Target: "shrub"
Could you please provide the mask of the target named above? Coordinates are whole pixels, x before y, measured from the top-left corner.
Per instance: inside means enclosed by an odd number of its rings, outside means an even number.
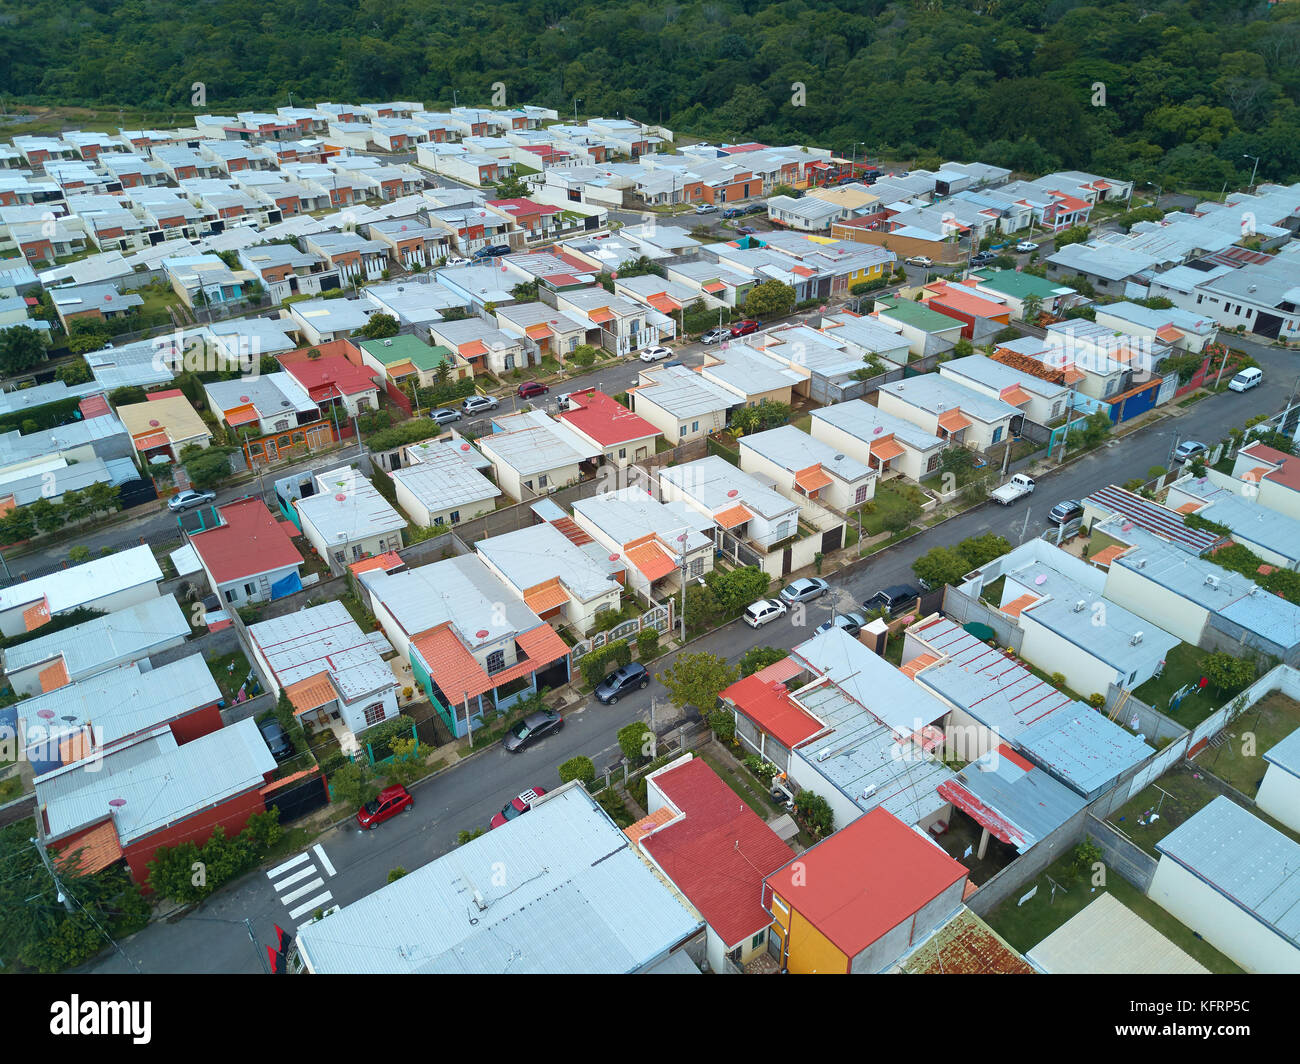
[[[653,743],[653,734],[645,723],[639,720],[631,723],[620,729],[617,734],[619,745],[626,759],[632,763],[639,763],[649,758]]]
[[[834,828],[834,813],[826,799],[808,790],[803,790],[796,798],[794,804],[794,812],[797,819],[817,838],[823,838],[831,834]]]
[[[390,884],[407,875],[408,873],[404,867],[399,866],[390,870],[387,877],[387,883]]]
[[[659,643],[659,632],[652,628],[646,628],[639,631],[636,638],[637,646],[638,660],[644,663],[653,659],[658,655]]]
[[[1051,682],[1055,687],[1060,688],[1066,685],[1067,678],[1063,673],[1057,672],[1053,672],[1050,677]]]
[[[1094,708],[1099,709],[1105,705],[1106,698],[1101,692],[1094,692],[1088,696],[1088,704]]]
[[[742,761],[746,768],[766,785],[770,784],[777,771],[776,766],[757,755],[749,755]]]
[[[718,740],[723,743],[729,745],[734,741],[735,733],[735,722],[733,714],[727,710],[721,708],[712,710],[707,716],[707,722]]]
[[[70,548],[68,556],[70,562],[74,564],[79,564],[90,560],[91,554],[89,548],[83,545],[77,545]]]
[[[630,649],[626,640],[616,640],[597,650],[591,652],[581,659],[580,666],[584,680],[593,686],[599,683],[611,668],[629,663],[631,659]]]
[[[1101,860],[1102,856],[1101,850],[1090,840],[1086,839],[1073,849],[1072,867],[1077,875],[1086,876],[1092,869],[1093,865]]]
[[[481,827],[470,830],[462,830],[458,832],[457,841],[457,845],[463,845],[485,834],[488,829]]]
[[[595,766],[590,758],[583,756],[576,756],[560,764],[558,771],[561,782],[568,782],[572,780],[579,780],[588,788],[594,783],[596,776]]]

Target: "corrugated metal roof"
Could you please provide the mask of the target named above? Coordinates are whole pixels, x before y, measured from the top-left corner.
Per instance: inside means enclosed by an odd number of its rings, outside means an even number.
[[[1034,974],[1033,968],[1023,957],[976,915],[963,906],[954,917],[938,929],[900,964],[902,971],[908,974],[939,975],[954,975]]]
[[[1098,711],[1076,702],[1051,714],[1025,730],[1015,739],[1015,745],[1079,793],[1086,797],[1115,780],[1125,771],[1153,754],[1152,748]]]
[[[1281,741],[1263,753],[1265,760],[1294,776],[1300,777],[1300,728],[1297,728]]]
[[[1221,794],[1155,845],[1157,849],[1274,930],[1293,945],[1300,946],[1300,845]]]
[[[1186,527],[1181,516],[1158,504],[1114,485],[1110,485],[1091,494],[1083,500],[1085,506],[1111,513],[1120,514],[1138,526],[1159,535],[1183,549],[1200,555],[1221,539],[1218,534]]]
[[[653,871],[590,796],[577,784],[550,793],[520,818],[429,863],[321,921],[298,929],[298,946],[310,970],[319,973],[380,974],[405,973],[617,974],[634,972],[666,955],[669,949],[703,926],[702,918]],[[494,871],[502,866],[512,870],[504,883]]]
[[[0,590],[0,612],[47,599],[51,615],[86,605],[120,591],[162,579],[162,573],[149,547],[142,545],[59,571],[44,577],[12,585]]]
[[[249,626],[248,633],[272,669],[276,683],[287,690],[323,673],[346,702],[350,703],[370,694],[396,687],[395,677],[366,635],[356,623],[341,602],[333,601]],[[335,698],[335,690],[314,689],[309,697],[295,703],[303,712]]]

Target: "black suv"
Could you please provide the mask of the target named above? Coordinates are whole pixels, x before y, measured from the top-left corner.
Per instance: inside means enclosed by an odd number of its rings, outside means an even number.
[[[269,749],[277,763],[282,762],[293,756],[294,752],[293,746],[277,719],[271,718],[260,723],[258,727]]]
[[[621,667],[609,675],[596,686],[594,693],[600,704],[615,705],[620,697],[636,689],[643,689],[649,684],[650,678],[644,666],[638,663],[631,663]]]
[[[899,609],[912,604],[921,594],[918,588],[910,585],[901,584],[887,587],[880,590],[862,603],[863,609],[871,611],[884,607],[892,614]]]

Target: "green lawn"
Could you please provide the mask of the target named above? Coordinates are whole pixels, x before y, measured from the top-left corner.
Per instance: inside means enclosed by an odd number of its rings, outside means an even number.
[[[864,536],[869,537],[877,535],[886,530],[886,521],[897,515],[906,515],[909,521],[919,516],[919,507],[924,502],[925,496],[918,487],[896,480],[891,480],[877,486],[874,499],[849,516],[855,520],[860,511]]]
[[[208,659],[208,668],[227,702],[231,702],[250,671],[250,664],[241,650]]]
[[[1027,883],[984,919],[986,923],[1016,949],[1026,953],[1103,893],[1110,894],[1209,970],[1221,974],[1241,974],[1241,969],[1207,942],[1195,936],[1192,931],[1114,872],[1107,874],[1105,886],[1093,888],[1089,880],[1078,878],[1070,866],[1074,856],[1068,852],[1036,879],[1038,893],[1022,906],[1017,905],[1018,899],[1032,887]],[[1049,877],[1059,885],[1054,895]]]
[[[1248,796],[1254,799],[1267,767],[1262,755],[1300,726],[1300,703],[1278,691],[1261,699],[1228,727],[1228,737],[1220,746],[1205,749],[1195,758],[1196,763]]]
[[[1182,643],[1168,654],[1162,674],[1149,680],[1134,690],[1132,695],[1189,728],[1193,727],[1231,699],[1238,691],[1221,692],[1211,686],[1187,695],[1174,711],[1168,707],[1171,695],[1187,683],[1196,683],[1203,675],[1200,662],[1208,653],[1190,644]]]

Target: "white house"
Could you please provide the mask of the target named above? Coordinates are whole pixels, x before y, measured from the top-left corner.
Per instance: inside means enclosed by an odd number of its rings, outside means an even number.
[[[740,440],[740,468],[747,473],[757,473],[773,481],[778,491],[791,501],[816,500],[844,512],[869,501],[874,497],[877,473],[866,465],[793,426],[786,426],[743,436]]]
[[[725,427],[732,408],[744,404],[743,398],[684,366],[661,366],[641,372],[640,383],[628,391],[633,411],[661,431],[666,441],[674,446],[706,436]]]
[[[158,597],[162,572],[148,546],[141,545],[27,581],[18,582],[0,590],[0,632],[7,638],[36,630],[58,615],[83,607],[111,611],[120,610]]]
[[[368,479],[350,465],[314,475],[316,493],[302,498],[295,504],[304,535],[320,557],[327,560],[332,574],[341,576],[352,562],[401,548],[406,520],[389,504]]]
[[[888,413],[860,399],[854,399],[813,410],[810,430],[813,437],[866,465],[883,477],[900,475],[916,481],[938,470],[941,454],[949,445],[945,439],[921,429],[911,422]]]
[[[937,373],[929,373],[880,386],[878,393],[880,410],[908,421],[930,434],[937,435],[952,443],[982,452],[999,443],[1006,442],[1023,420],[1023,414],[1017,407],[966,387]]]
[[[409,445],[406,449],[407,465],[392,471],[397,503],[416,525],[423,527],[459,524],[463,520],[471,520],[493,510],[502,491],[483,474],[492,468],[492,463],[466,442],[454,438],[450,441],[436,440]]]
[[[493,419],[493,432],[478,439],[477,444],[482,453],[492,464],[497,484],[513,499],[525,501],[577,482],[581,478],[581,464],[592,460],[602,453],[601,448],[593,446],[569,428],[541,411],[530,411]]]
[[[717,538],[725,531],[742,540],[749,540],[765,549],[793,536],[798,530],[799,504],[792,502],[751,475],[735,467],[719,456],[710,456],[693,462],[664,468],[660,474],[660,493],[665,502],[680,500],[714,522]]]

